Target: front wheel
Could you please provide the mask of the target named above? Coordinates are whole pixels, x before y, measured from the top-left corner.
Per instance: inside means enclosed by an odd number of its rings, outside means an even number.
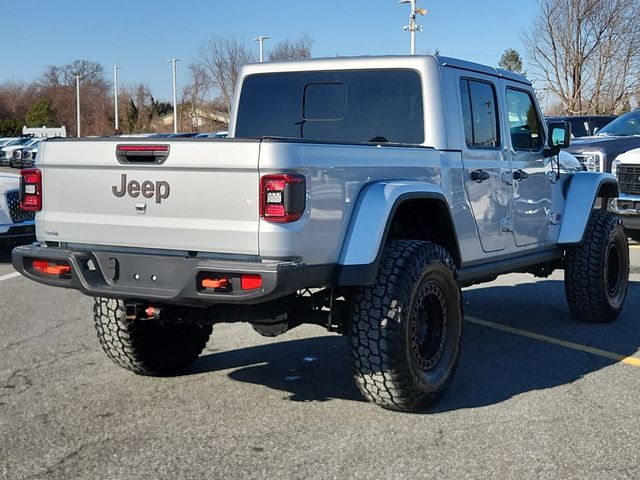
[[[458,362],[462,332],[462,314],[460,289],[456,279],[454,261],[443,247],[428,242],[408,240],[393,240],[385,247],[375,284],[363,287],[353,298],[350,329],[350,344],[356,381],[364,396],[384,408],[402,411],[415,411],[435,404],[445,392],[451,381]]]
[[[199,355],[206,345],[213,327],[207,324],[187,323],[165,323],[155,320],[130,320],[126,318],[125,304],[122,300],[106,298],[95,298],[94,311],[95,326],[99,340],[105,352],[112,361],[123,368],[144,375],[168,375],[180,372],[189,366]]]
[[[610,322],[616,319],[622,310],[627,291],[629,274],[629,253],[627,239],[620,217],[612,212],[601,210],[594,210],[587,226],[583,241],[580,244],[567,248],[565,263],[565,288],[566,296],[571,313],[577,319],[584,322],[599,323]]]

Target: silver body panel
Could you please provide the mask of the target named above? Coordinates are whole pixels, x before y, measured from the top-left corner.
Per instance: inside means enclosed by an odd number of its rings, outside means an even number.
[[[579,243],[583,238],[585,229],[593,207],[597,192],[605,182],[618,183],[613,175],[606,173],[580,172],[574,174],[568,189],[567,196],[558,243],[563,244]]]
[[[168,142],[158,139],[157,144],[172,144],[169,156],[163,165],[121,164],[115,158],[116,144],[136,143],[129,139],[110,139],[101,141],[69,141],[47,142],[42,145],[37,165],[43,172],[43,209],[36,217],[38,240],[97,245],[220,252],[257,255],[258,251],[258,167],[259,142]],[[111,190],[119,185],[124,173],[128,180],[157,182],[164,181],[170,184],[170,196],[159,203],[154,198],[124,196],[118,199]]]

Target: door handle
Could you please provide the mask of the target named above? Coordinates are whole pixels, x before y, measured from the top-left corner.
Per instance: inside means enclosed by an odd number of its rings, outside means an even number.
[[[471,180],[472,180],[478,183],[482,183],[484,181],[489,179],[491,174],[482,170],[478,169],[471,172],[470,176]]]
[[[525,180],[529,175],[528,173],[520,169],[517,170],[513,172],[513,176],[514,180],[519,181]]]

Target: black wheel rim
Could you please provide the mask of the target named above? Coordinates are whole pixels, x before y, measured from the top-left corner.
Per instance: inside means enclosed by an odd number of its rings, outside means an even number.
[[[411,354],[418,367],[425,372],[429,372],[435,368],[444,353],[446,344],[448,325],[446,302],[444,295],[439,285],[433,282],[429,282],[423,286],[417,294],[412,312],[410,324],[410,336]]]
[[[610,297],[616,297],[620,291],[623,283],[622,274],[621,257],[621,253],[616,243],[614,242],[608,246],[606,261],[606,282],[607,292]]]

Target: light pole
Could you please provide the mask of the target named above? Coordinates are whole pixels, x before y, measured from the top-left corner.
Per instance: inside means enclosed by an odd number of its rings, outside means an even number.
[[[173,114],[174,120],[174,133],[178,133],[178,113],[177,98],[176,75],[176,64],[179,60],[174,58],[168,61],[172,63],[173,77],[173,102],[174,110]]]
[[[81,76],[79,75],[75,75],[76,83],[76,99],[77,121],[77,138],[80,138],[81,134],[80,119],[80,89],[79,84]]]
[[[262,35],[258,37],[253,40],[259,42],[259,62],[263,64],[264,58],[264,41],[271,38],[268,36],[262,36]]]
[[[119,129],[119,125],[118,100],[118,70],[120,67],[116,65],[113,66],[114,78],[114,96],[115,128],[114,126],[116,135]]]
[[[399,0],[398,3],[406,3],[410,4],[410,17],[409,25],[403,27],[404,30],[408,30],[410,32],[411,44],[411,55],[415,55],[415,32],[417,31],[422,32],[422,26],[416,24],[416,13],[424,16],[427,12],[427,10],[416,7],[416,0]]]

